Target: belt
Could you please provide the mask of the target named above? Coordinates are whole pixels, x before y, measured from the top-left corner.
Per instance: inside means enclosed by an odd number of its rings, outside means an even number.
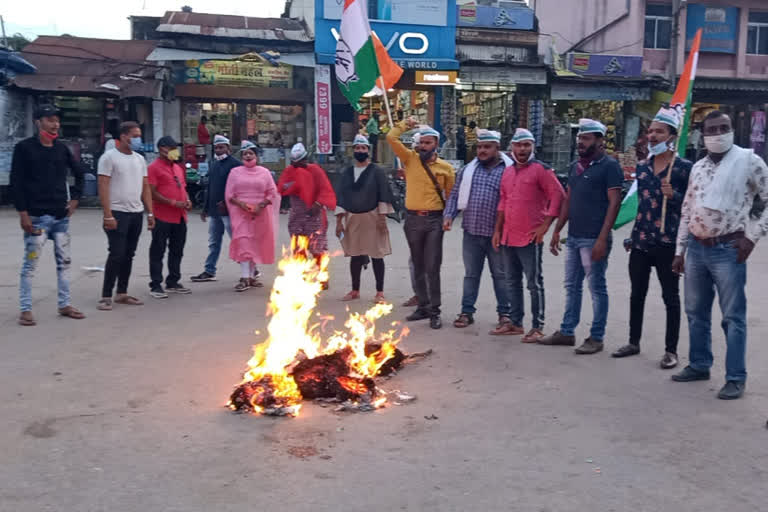
[[[745,235],[744,231],[739,231],[728,234],[709,238],[701,238],[694,236],[695,240],[702,245],[709,248],[714,247],[719,244],[723,244],[726,243],[743,238]]]
[[[407,214],[424,217],[439,216],[443,215],[443,210],[407,210]]]

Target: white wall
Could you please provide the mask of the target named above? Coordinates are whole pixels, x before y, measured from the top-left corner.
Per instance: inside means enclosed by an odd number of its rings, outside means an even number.
[[[289,13],[291,18],[302,20],[306,23],[309,32],[312,37],[314,37],[315,4],[315,0],[294,0]]]

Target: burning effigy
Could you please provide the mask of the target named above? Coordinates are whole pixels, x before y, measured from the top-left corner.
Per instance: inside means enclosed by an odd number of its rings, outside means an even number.
[[[388,398],[376,385],[374,378],[397,371],[407,357],[396,346],[408,333],[408,329],[395,322],[391,323],[388,330],[377,330],[376,322],[392,312],[392,304],[377,304],[364,313],[350,313],[342,329],[326,334],[326,327],[333,318],[315,313],[323,282],[328,281],[328,256],[319,263],[308,254],[308,238],[294,237],[278,265],[278,273],[271,291],[267,312],[268,322],[266,340],[255,346],[253,356],[248,362],[242,381],[231,394],[228,406],[235,411],[284,416],[297,416],[303,400],[331,400],[354,405],[361,410],[373,410],[383,405]]]

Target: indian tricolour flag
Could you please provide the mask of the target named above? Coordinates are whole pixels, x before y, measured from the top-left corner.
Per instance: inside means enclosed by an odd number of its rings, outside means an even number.
[[[380,74],[374,42],[367,14],[367,0],[345,0],[344,8],[341,20],[340,36],[337,45],[335,59],[335,70],[340,89],[352,106],[359,110],[359,99],[375,87],[376,81]]]
[[[690,120],[693,87],[696,75],[702,32],[700,28],[696,33],[690,53],[672,99],[670,107],[678,111],[683,122],[679,130],[679,134],[677,143],[678,153],[681,157],[685,157]],[[613,228],[618,229],[636,218],[638,206],[637,187],[636,179],[621,204],[620,210]]]

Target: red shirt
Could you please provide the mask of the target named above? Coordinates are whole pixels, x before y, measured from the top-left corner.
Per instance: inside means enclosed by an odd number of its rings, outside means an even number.
[[[199,143],[206,145],[211,143],[211,139],[209,131],[204,123],[199,123],[197,128],[197,132]]]
[[[159,193],[166,198],[177,201],[187,201],[186,182],[185,173],[182,167],[164,158],[157,158],[153,163],[148,166],[148,181],[150,185],[154,185]],[[153,203],[154,209],[154,214],[156,219],[164,222],[177,224],[187,220],[187,210],[157,201]]]
[[[504,223],[501,244],[510,247],[525,247],[531,243],[531,232],[538,228],[547,217],[558,217],[565,193],[554,172],[534,159],[527,166],[521,167],[514,165],[507,167],[503,175],[500,186],[500,196],[498,211],[504,212]]]

